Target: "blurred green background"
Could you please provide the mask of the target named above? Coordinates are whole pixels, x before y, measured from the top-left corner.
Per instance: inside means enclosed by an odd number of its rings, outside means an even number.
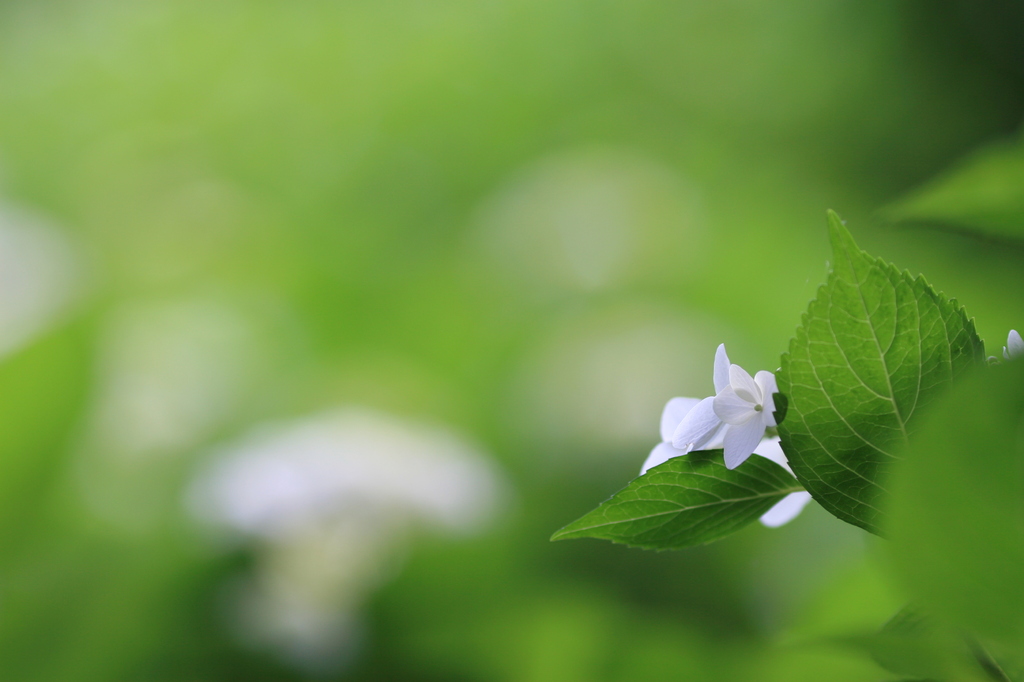
[[[566,682],[600,680],[875,680],[886,674],[829,638],[876,629],[903,604],[876,556],[875,540],[813,506],[783,529],[754,527],[710,547],[659,555],[590,540],[550,544],[547,537],[634,478],[657,437],[660,408],[669,397],[708,395],[715,346],[726,342],[733,361],[751,370],[773,369],[827,269],[826,208],[840,212],[865,250],[918,273],[966,305],[993,354],[1024,321],[1024,276],[1020,246],[888,223],[882,210],[985,144],[1014,137],[1024,106],[1024,5],[1014,0],[594,1],[566,0],[10,1],[0,13],[0,680],[34,681],[362,680]]]

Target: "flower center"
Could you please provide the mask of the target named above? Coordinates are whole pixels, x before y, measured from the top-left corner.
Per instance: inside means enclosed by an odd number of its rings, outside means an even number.
[[[763,410],[763,406],[759,404],[755,404],[754,406],[754,410],[757,412],[761,412]]]

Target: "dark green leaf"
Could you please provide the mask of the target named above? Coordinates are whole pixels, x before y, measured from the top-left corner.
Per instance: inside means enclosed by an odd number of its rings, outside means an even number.
[[[758,518],[786,495],[803,490],[788,472],[770,460],[754,455],[737,469],[729,470],[724,465],[722,450],[709,450],[674,458],[648,471],[593,511],[555,533],[551,540],[591,537],[649,549],[675,549],[708,543],[736,531]]]
[[[984,349],[972,322],[957,303],[936,293],[921,277],[916,278],[860,250],[836,214],[828,213],[834,260],[830,276],[805,314],[777,375],[779,390],[789,398],[787,419],[779,428],[783,448],[798,479],[821,505],[839,518],[878,533],[886,475],[926,405],[966,369],[984,362]]]

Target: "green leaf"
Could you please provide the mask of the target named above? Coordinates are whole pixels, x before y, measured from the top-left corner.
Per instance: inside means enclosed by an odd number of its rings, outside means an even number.
[[[648,549],[676,549],[708,543],[738,530],[758,518],[786,495],[803,490],[786,470],[766,458],[753,456],[737,469],[729,470],[724,465],[722,450],[695,451],[685,456],[676,457],[650,470],[591,512],[555,533],[551,540],[591,537]]]
[[[891,517],[886,529],[893,542],[887,543],[895,572],[912,596],[931,611],[953,621],[959,627],[1024,651],[1024,581],[1020,580],[1024,564],[1024,362],[1018,361],[977,370],[934,406],[906,453],[906,459],[893,471]]]
[[[967,640],[947,624],[913,606],[907,606],[902,609],[875,635],[863,641],[877,663],[890,672],[914,676],[918,679],[976,680],[982,682],[991,679],[976,658]]]
[[[798,479],[819,503],[838,518],[876,533],[882,521],[886,473],[898,459],[897,450],[906,443],[925,407],[969,367],[984,363],[984,348],[971,321],[957,303],[936,293],[922,277],[915,278],[859,249],[837,215],[830,211],[828,217],[834,260],[830,276],[806,312],[777,375],[779,390],[789,398],[786,419],[779,427],[782,447]]]
[[[911,222],[969,229],[989,236],[1024,240],[1024,145],[1019,142],[1003,143],[987,147],[882,211],[883,217],[894,222]]]

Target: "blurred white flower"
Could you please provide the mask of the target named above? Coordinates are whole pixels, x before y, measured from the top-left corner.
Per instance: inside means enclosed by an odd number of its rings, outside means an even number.
[[[449,429],[415,423],[363,409],[345,408],[288,423],[262,427],[219,452],[196,478],[187,497],[190,508],[204,522],[257,545],[257,573],[239,593],[236,624],[242,638],[258,646],[267,646],[306,669],[338,666],[338,652],[352,647],[358,628],[358,612],[369,593],[391,574],[410,531],[423,527],[460,534],[477,530],[493,516],[505,486],[499,473],[487,456]]]
[[[1003,349],[1003,357],[1008,360],[1024,355],[1024,341],[1019,333],[1015,330],[1011,330],[1008,335],[1007,345]]]
[[[812,498],[809,492],[802,491],[789,494],[777,503],[760,518],[761,523],[768,527],[777,527],[789,522],[798,515]],[[779,436],[762,440],[755,449],[753,453],[771,460],[783,467],[792,475],[792,471],[781,447]]]
[[[255,363],[252,357],[253,332],[238,309],[213,299],[198,298],[154,303],[134,303],[115,312],[107,321],[99,353],[100,384],[93,421],[93,434],[98,447],[117,459],[130,460],[178,452],[197,445],[230,415],[243,397],[246,377]]]
[[[61,232],[29,213],[0,206],[0,356],[15,351],[54,323],[80,293],[83,272],[82,259],[70,240]]]
[[[492,513],[498,488],[497,474],[486,457],[456,434],[444,428],[411,423],[368,410],[347,408],[277,426],[265,426],[220,452],[194,488],[194,508],[208,521],[248,535],[272,539],[291,533],[294,529],[349,513],[401,514],[410,519],[453,530],[471,529]]]

